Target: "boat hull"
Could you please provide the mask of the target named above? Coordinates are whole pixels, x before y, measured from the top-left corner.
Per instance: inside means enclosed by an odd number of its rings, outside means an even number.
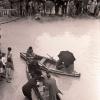
[[[43,70],[48,71],[51,73],[58,74],[58,75],[62,75],[74,77],[80,77],[81,74],[75,71],[71,73],[67,73],[67,72],[61,70],[57,70],[56,67],[57,60],[56,62],[56,60],[45,57],[37,55],[35,55],[37,56],[31,59],[35,59],[38,60],[39,64],[41,65]],[[20,57],[26,61],[27,61],[26,53],[20,53]]]

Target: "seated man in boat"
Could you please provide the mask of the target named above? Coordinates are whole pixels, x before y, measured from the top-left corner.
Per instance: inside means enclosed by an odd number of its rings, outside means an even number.
[[[27,49],[26,56],[27,57],[35,57],[35,55],[33,51],[33,48],[31,46]]]
[[[60,70],[61,69],[65,69],[63,70],[69,73],[70,73],[74,72],[74,64],[75,58],[73,54],[74,53],[72,53],[69,51],[61,51],[58,56],[59,58],[59,60],[58,60],[56,68]]]
[[[48,88],[49,94],[49,100],[57,100],[57,94],[60,93],[62,94],[60,90],[59,90],[57,86],[56,81],[55,79],[51,77],[51,76],[47,71],[47,78],[45,78],[44,83]]]
[[[28,64],[28,68],[29,72],[30,73],[32,77],[37,76],[41,76],[42,75],[42,71],[41,70],[40,65],[39,65],[37,60],[34,60]]]

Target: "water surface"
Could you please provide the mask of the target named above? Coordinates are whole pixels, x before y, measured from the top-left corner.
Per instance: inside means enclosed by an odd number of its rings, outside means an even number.
[[[14,79],[11,84],[5,82],[1,84],[0,85],[0,100],[24,100],[24,97],[21,91],[21,88],[25,82],[27,82],[25,71],[25,65],[24,60],[23,62],[20,58],[19,52],[25,52],[27,48],[31,45],[33,46],[34,50],[35,53],[46,56],[48,54],[56,59],[58,59],[57,54],[62,50],[67,50],[72,51],[76,58],[75,65],[75,70],[82,73],[80,78],[74,78],[61,76],[55,77],[57,81],[57,84],[60,89],[63,93],[62,100],[100,100],[100,60],[100,38],[99,40],[100,34],[100,20],[96,19],[94,20],[90,19],[71,19],[64,21],[50,22],[40,23],[29,19],[27,20],[22,20],[15,22],[7,24],[1,26],[2,30],[2,47],[5,52],[7,51],[6,48],[10,45],[13,49],[14,66],[15,68]]]

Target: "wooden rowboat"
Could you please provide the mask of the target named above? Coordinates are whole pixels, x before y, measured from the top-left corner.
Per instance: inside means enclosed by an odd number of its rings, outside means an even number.
[[[81,74],[75,71],[71,73],[67,73],[66,71],[62,70],[58,70],[56,69],[56,65],[57,61],[53,59],[42,56],[38,55],[35,55],[35,57],[31,57],[31,59],[33,59],[38,60],[38,61],[40,65],[40,67],[41,65],[43,70],[47,70],[51,73],[58,74],[58,75],[62,75],[74,77],[80,77]],[[20,57],[26,61],[28,61],[28,58],[26,57],[26,53],[20,53]]]

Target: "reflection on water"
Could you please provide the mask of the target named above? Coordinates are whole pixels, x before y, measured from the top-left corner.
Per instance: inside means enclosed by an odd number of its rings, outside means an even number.
[[[76,57],[75,66],[76,71],[81,72],[81,74],[82,74],[80,79],[68,77],[59,76],[57,77],[53,76],[56,78],[58,86],[61,90],[63,93],[62,100],[100,100],[100,38],[99,40],[100,34],[100,24],[99,20],[76,20],[70,19],[72,20],[65,21],[61,21],[49,23],[37,23],[30,21],[32,20],[18,22],[5,25],[2,26],[3,31],[3,36],[2,41],[4,49],[5,47],[6,49],[8,45],[13,47],[13,51],[15,68],[15,77],[14,81],[10,87],[6,86],[4,90],[3,87],[1,92],[0,90],[0,94],[2,94],[3,94],[4,98],[3,97],[0,95],[0,98],[2,98],[2,100],[7,100],[5,98],[13,96],[15,98],[11,100],[22,100],[23,97],[21,92],[21,88],[22,86],[26,81],[25,70],[25,65],[21,59],[19,57],[19,52],[24,51],[31,45],[34,47],[34,51],[38,54],[42,55],[47,56],[47,53],[56,59],[58,59],[57,55],[60,51],[61,50],[68,50],[74,53],[75,57]],[[12,92],[12,96],[9,92],[9,89],[11,86]],[[5,94],[9,94],[6,97]],[[15,99],[17,95],[18,99]],[[5,90],[8,89],[8,91]]]

